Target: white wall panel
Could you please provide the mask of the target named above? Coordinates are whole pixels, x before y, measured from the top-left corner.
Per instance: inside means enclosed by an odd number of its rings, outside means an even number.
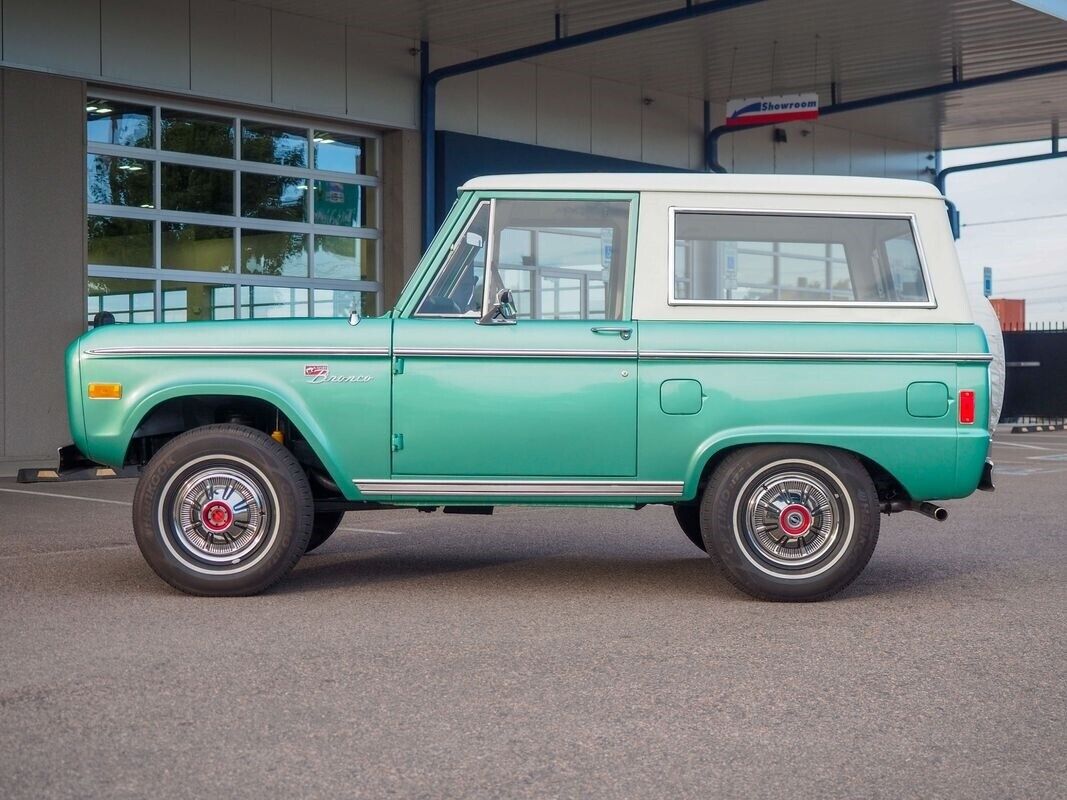
[[[483,136],[533,144],[536,140],[536,70],[535,65],[521,62],[497,67],[478,73],[478,133]]]
[[[467,74],[446,79],[438,84],[436,105],[437,125],[439,129],[471,134],[478,134],[478,74]],[[470,51],[433,45],[430,50],[430,65],[432,69],[472,59],[478,54]]]
[[[416,127],[418,119],[419,91],[419,69],[418,54],[412,51],[418,46],[413,40],[391,35],[373,33],[349,27],[347,31],[347,114],[364,121],[408,128]]]
[[[269,10],[244,4],[211,0],[191,0],[190,15],[191,89],[198,94],[236,99],[248,102],[269,103],[271,99],[271,16]]]
[[[851,136],[851,175],[874,177],[884,177],[886,173],[886,161],[885,140],[879,137],[853,132]]]
[[[851,133],[847,130],[825,125],[814,125],[813,129],[814,147],[814,173],[822,175],[851,175]]]
[[[3,58],[11,63],[43,67],[51,70],[84,74],[98,74],[100,67],[100,6],[98,0],[71,3],[67,0],[2,0]]]
[[[638,87],[612,81],[595,78],[591,80],[591,147],[594,154],[634,160],[641,160],[641,95]]]
[[[811,123],[795,123],[793,124],[778,126],[785,132],[786,142],[773,143],[774,153],[774,172],[780,174],[812,174],[814,159],[814,137]],[[773,140],[773,128],[771,132]]]
[[[690,131],[689,106],[688,98],[665,93],[646,91],[642,97],[642,160],[651,163],[687,168],[689,163]],[[646,99],[653,102],[645,104]]]
[[[885,176],[892,178],[916,179],[919,177],[917,169],[917,161],[915,147],[906,143],[892,140],[886,140],[885,145],[886,154],[885,167]]]
[[[170,88],[186,90],[190,89],[189,7],[188,0],[102,0],[101,10],[102,76],[108,79],[128,82],[135,86]]]
[[[723,138],[733,138],[733,172],[740,173],[756,173],[761,174],[774,172],[774,152],[772,138],[772,129],[768,127],[736,134],[731,134]]]
[[[538,66],[537,71],[537,145],[584,152],[591,152],[591,82],[589,77]]]
[[[273,12],[271,29],[272,87],[273,102],[282,107],[331,114],[344,114],[347,106],[345,28],[341,26],[327,22],[287,13]]]
[[[689,98],[689,158],[688,169],[703,170],[704,166],[703,119],[703,101],[696,98]],[[714,107],[711,112],[711,120],[716,119]]]

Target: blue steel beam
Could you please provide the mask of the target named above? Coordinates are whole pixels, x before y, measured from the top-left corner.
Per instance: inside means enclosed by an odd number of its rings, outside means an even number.
[[[1059,151],[1055,146],[1053,151],[1048,153],[1025,156],[960,165],[945,168],[938,172],[935,178],[935,182],[940,192],[945,195],[945,183],[948,176],[955,173],[1037,162],[1067,157],[1067,151]]]
[[[435,150],[436,146],[435,127],[436,86],[440,81],[452,77],[620,37],[763,2],[767,0],[711,0],[700,4],[687,1],[684,7],[568,36],[559,36],[561,24],[556,16],[556,37],[551,40],[446,66],[433,70],[429,70],[429,44],[423,40],[420,53],[421,78],[420,107],[421,158],[423,185],[423,245],[427,246],[435,233],[436,221]]]
[[[995,74],[947,82],[845,102],[837,102],[819,107],[819,115],[823,116],[930,97],[976,88],[1067,71],[1067,60],[1064,60]],[[718,140],[725,134],[765,127],[780,123],[757,123],[748,125],[718,126],[709,133],[706,144],[706,166],[709,171],[724,173],[728,171],[718,162]]]

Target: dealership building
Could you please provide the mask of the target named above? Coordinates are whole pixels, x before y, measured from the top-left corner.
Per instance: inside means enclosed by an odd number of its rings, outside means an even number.
[[[0,0],[0,474],[54,462],[54,448],[68,442],[62,369],[64,347],[105,311],[122,324],[231,319],[375,314],[389,309],[463,180],[490,173],[569,171],[692,171],[875,176],[938,181],[942,149],[1048,139],[1050,157],[1059,156],[1059,120],[1067,114],[1067,2],[996,0],[724,0],[649,2],[594,0],[441,0],[431,3],[342,0]],[[772,115],[727,121],[727,112],[765,102]],[[790,122],[775,117],[775,103],[805,110]]]

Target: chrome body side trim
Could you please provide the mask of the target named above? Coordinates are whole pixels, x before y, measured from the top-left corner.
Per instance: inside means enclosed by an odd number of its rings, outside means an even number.
[[[355,478],[352,482],[364,496],[403,495],[419,497],[444,496],[487,496],[550,497],[573,496],[606,497],[681,497],[684,489],[683,482],[664,481],[584,480],[577,481],[555,480],[514,481],[508,480],[376,480]]]
[[[165,357],[198,356],[254,356],[258,357],[281,356],[333,356],[342,357],[365,356],[390,356],[388,347],[270,347],[212,346],[210,347],[109,347],[84,350],[84,354],[98,356],[161,356]]]
[[[443,357],[466,358],[491,357],[508,358],[528,358],[549,359],[553,358],[572,359],[576,358],[637,359],[636,351],[616,350],[554,349],[492,349],[470,348],[397,348],[394,354],[398,357]]]
[[[618,350],[539,349],[518,350],[467,348],[398,348],[393,355],[400,357],[440,357],[473,358],[484,357],[549,359],[553,358],[572,359],[580,358],[666,360],[853,361],[896,362],[991,362],[993,355],[978,353],[870,353],[848,352],[783,352],[644,350],[638,352]],[[187,356],[252,356],[256,357],[289,356],[385,357],[391,355],[387,347],[217,347],[117,347],[86,349],[84,355],[129,357],[146,356],[176,357]]]
[[[991,362],[993,357],[989,354],[975,353],[867,353],[845,352],[770,352],[644,350],[639,352],[639,358],[643,360],[744,360],[767,361],[843,361],[866,362],[910,362],[914,363],[933,362],[961,363],[966,362]]]

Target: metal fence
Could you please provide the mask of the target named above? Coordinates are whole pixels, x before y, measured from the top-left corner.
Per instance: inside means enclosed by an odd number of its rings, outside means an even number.
[[[1024,329],[1004,330],[1006,371],[1004,404],[1001,416],[1001,421],[1040,421],[1046,423],[1061,423],[1067,420],[1067,326],[1063,323],[1043,323],[1028,326]]]

